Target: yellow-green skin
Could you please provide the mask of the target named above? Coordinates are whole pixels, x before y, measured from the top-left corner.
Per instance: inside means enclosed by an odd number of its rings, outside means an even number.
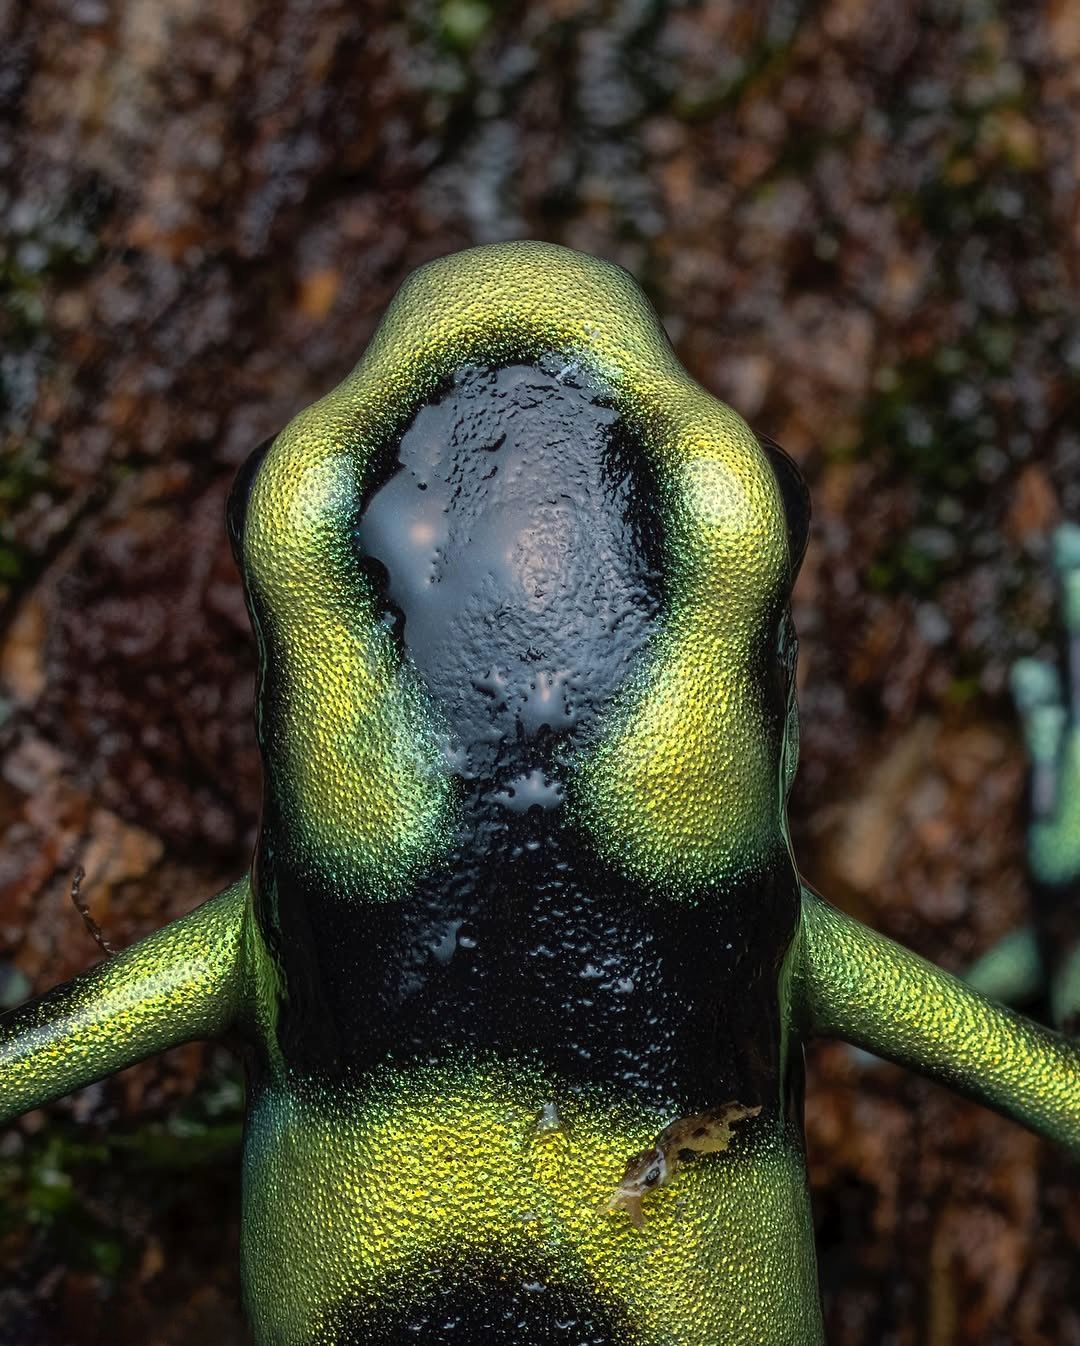
[[[259,1346],[322,1346],[414,1340],[443,1341],[582,1341],[639,1346],[809,1346],[823,1341],[801,1135],[801,1042],[814,1033],[833,1035],[932,1076],[1070,1147],[1080,1150],[1080,1048],[991,1001],[831,907],[799,881],[790,852],[784,804],[796,756],[796,721],[763,685],[763,653],[787,610],[793,571],[789,521],[771,460],[741,419],[686,376],[634,281],[620,269],[558,247],[522,242],[476,249],[426,266],[404,284],[360,364],[338,389],[293,420],[252,469],[234,533],[263,657],[258,724],[267,777],[263,832],[252,873],[175,924],[1,1021],[0,1116],[8,1119],[169,1046],[198,1037],[228,1036],[242,1045],[252,1077],[244,1165],[244,1273],[249,1312]],[[385,449],[462,369],[542,364],[584,370],[646,456],[663,518],[664,609],[587,745],[560,759],[560,823],[592,867],[654,923],[746,930],[744,973],[717,962],[714,1003],[736,1023],[748,997],[769,1019],[730,1078],[615,1082],[587,1052],[559,1056],[558,1006],[535,1005],[514,1047],[400,1054],[394,1022],[351,1022],[348,1002],[380,968],[361,945],[421,891],[450,890],[468,793],[448,763],[446,714],[381,618],[376,593],[358,568],[353,538]],[[644,1231],[604,1208],[630,1157],[709,1088],[762,1114],[737,1126],[730,1150],[682,1166],[675,1181],[646,1199]],[[487,1300],[507,1307],[499,1327],[469,1328]],[[386,1058],[352,1038],[383,1034]],[[650,1061],[649,1042],[618,1044]]]

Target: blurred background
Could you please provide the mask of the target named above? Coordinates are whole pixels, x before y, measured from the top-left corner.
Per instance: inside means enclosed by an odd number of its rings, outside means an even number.
[[[93,962],[99,954],[67,896],[76,863],[88,870],[82,894],[112,943],[122,946],[188,909],[243,869],[253,842],[260,785],[251,716],[253,649],[222,520],[229,480],[248,452],[349,371],[402,278],[426,259],[479,242],[526,235],[556,241],[623,263],[646,287],[691,373],[799,459],[814,491],[815,531],[796,595],[804,753],[792,808],[797,852],[807,876],[846,909],[950,968],[959,968],[1024,917],[1022,751],[1005,688],[1010,659],[1051,642],[1055,617],[1045,534],[1062,517],[1080,518],[1080,7],[1071,0],[782,0],[722,3],[267,0],[0,0],[0,1000],[10,1005]],[[807,1126],[826,1313],[834,1346],[1066,1346],[1080,1341],[1075,1171],[1024,1131],[896,1069],[830,1044],[811,1052]],[[0,1346],[240,1346],[237,1251],[240,1079],[225,1056],[193,1046],[24,1119],[0,1138]]]

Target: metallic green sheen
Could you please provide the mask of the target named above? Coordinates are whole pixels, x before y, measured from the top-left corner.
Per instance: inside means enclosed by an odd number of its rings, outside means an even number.
[[[559,247],[515,242],[433,262],[406,282],[356,371],[253,458],[236,489],[229,519],[261,653],[257,725],[267,775],[262,831],[250,875],[144,942],[0,1020],[0,1119],[7,1120],[178,1042],[213,1036],[239,1043],[250,1075],[244,1162],[243,1280],[258,1346],[389,1346],[406,1341],[671,1346],[821,1346],[823,1338],[801,1129],[803,1040],[834,1035],[934,1078],[1080,1151],[1080,1047],[1002,1007],[831,907],[798,879],[785,809],[798,752],[790,594],[809,519],[795,467],[681,370],[647,301],[625,271]],[[405,544],[446,588],[449,653],[427,662],[396,558]],[[689,1141],[674,1176],[647,1192],[636,1223],[610,1199],[634,1160],[674,1133]],[[388,485],[413,509],[413,536],[363,546]],[[492,657],[448,684],[453,644],[490,628]],[[710,1145],[709,1122],[732,1104],[739,1123]],[[573,565],[583,553],[600,558],[585,577]],[[505,436],[484,429],[505,408]],[[556,648],[570,670],[543,663]],[[445,518],[429,504],[445,488]]]

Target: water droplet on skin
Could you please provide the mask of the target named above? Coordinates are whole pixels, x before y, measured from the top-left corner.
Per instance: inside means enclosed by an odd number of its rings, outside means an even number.
[[[461,921],[454,921],[449,924],[440,935],[435,938],[428,946],[434,958],[439,962],[444,964],[449,963],[459,944],[459,932],[461,925]]]
[[[550,1100],[549,1102],[544,1103],[535,1121],[535,1129],[538,1135],[547,1135],[563,1130],[563,1122],[556,1103]]]
[[[571,709],[567,686],[571,674],[568,669],[554,672],[542,671],[537,673],[533,679],[518,711],[518,718],[526,735],[532,737],[545,727],[556,731],[570,728],[576,723],[577,717]]]
[[[560,782],[550,779],[542,769],[536,768],[526,774],[515,778],[493,796],[495,801],[512,812],[524,812],[535,806],[545,810],[553,809],[562,802],[564,787]]]

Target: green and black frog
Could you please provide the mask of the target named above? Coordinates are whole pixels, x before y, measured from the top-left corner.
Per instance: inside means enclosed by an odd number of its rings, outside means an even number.
[[[266,771],[262,827],[249,874],[180,921],[0,1021],[0,1115],[9,1118],[183,1040],[223,1035],[245,1055],[249,1085],[244,1159],[243,1274],[250,1317],[259,1346],[515,1343],[609,1346],[817,1346],[823,1339],[802,1136],[804,1039],[832,1034],[941,1080],[1069,1146],[1080,1149],[1080,1047],[1006,1009],[832,908],[801,880],[791,849],[785,806],[799,751],[790,591],[808,538],[809,498],[792,461],[684,373],[637,284],[621,269],[556,246],[516,243],[479,248],[426,265],[404,284],[355,372],[253,455],[233,489],[228,520],[260,652],[256,726]]]
[[[1061,667],[1045,659],[1018,660],[1012,671],[1012,691],[1021,718],[1031,766],[1029,793],[1028,871],[1032,897],[1032,923],[1009,934],[967,971],[966,980],[986,995],[1035,1009],[1073,1036],[1080,1030],[1080,526],[1068,522],[1056,528],[1052,541],[1053,562],[1059,581],[1066,642]]]

